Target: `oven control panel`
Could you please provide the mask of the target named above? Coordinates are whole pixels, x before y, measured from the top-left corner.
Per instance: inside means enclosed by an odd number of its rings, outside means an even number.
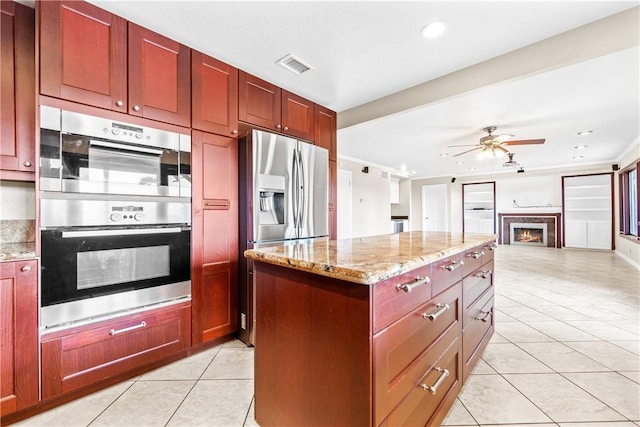
[[[143,206],[138,206],[129,205],[127,206],[112,206],[111,211],[110,218],[109,216],[111,222],[120,223],[134,223],[142,221],[146,218]]]

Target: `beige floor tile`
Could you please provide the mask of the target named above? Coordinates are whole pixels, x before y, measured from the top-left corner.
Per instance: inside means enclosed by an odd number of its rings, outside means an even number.
[[[474,375],[469,378],[459,397],[460,400],[479,424],[531,423],[552,422],[549,418],[500,375]]]
[[[497,372],[483,360],[481,359],[480,359],[471,373],[471,375],[485,375],[496,374]]]
[[[505,379],[514,386],[555,422],[611,421],[625,420],[625,417],[615,411],[559,374],[522,374],[504,375]]]
[[[615,340],[613,341],[608,341],[611,343],[617,346],[633,353],[637,355],[640,355],[640,341],[619,341]]]
[[[518,320],[505,313],[505,312],[500,309],[495,308],[494,313],[496,323],[497,322],[518,321]]]
[[[573,326],[601,339],[610,341],[613,340],[623,341],[628,340],[638,340],[638,335],[613,326],[609,323],[601,321],[594,320],[592,321],[582,321],[578,322],[574,321],[567,321],[568,324]]]
[[[152,371],[141,376],[140,380],[144,381],[151,380],[196,380],[200,378],[214,358],[222,348],[220,345],[215,347],[193,355],[190,357],[182,359]]]
[[[554,319],[538,311],[533,309],[526,306],[516,307],[512,307],[509,306],[505,307],[499,307],[497,308],[513,318],[522,321],[553,321]]]
[[[505,323],[496,323],[496,331],[508,340],[515,343],[524,342],[552,342],[556,341],[552,338],[521,322],[505,322]]]
[[[559,423],[558,426],[561,427],[634,427],[637,425],[632,422],[628,421],[623,421],[619,422],[586,422],[576,423]]]
[[[588,342],[565,342],[566,345],[591,358],[603,365],[617,371],[635,371],[640,370],[640,357],[613,344],[603,341],[590,341]]]
[[[481,358],[492,368],[497,372],[501,374],[512,373],[539,373],[552,372],[551,369],[530,355],[514,344],[510,343],[496,343],[498,344],[489,343]]]
[[[134,384],[110,406],[92,423],[90,427],[145,426],[165,426],[194,385],[196,381],[139,381]]]
[[[13,424],[17,426],[48,427],[82,427],[87,426],[121,395],[135,383],[131,381],[126,381],[91,394],[35,416]]]
[[[180,407],[173,416],[167,425],[185,427],[191,426],[226,427],[242,427],[249,411],[254,391],[252,380],[201,380],[193,388]]]
[[[546,322],[528,321],[524,323],[548,336],[560,341],[592,341],[600,339],[564,322],[555,320],[557,321]]]
[[[552,369],[557,372],[595,372],[610,371],[612,370],[588,357],[559,342],[557,343],[518,343],[519,347],[539,360]]]
[[[490,340],[491,343],[508,343],[511,342],[497,332],[494,332],[494,333]]]
[[[259,426],[255,419],[255,397],[251,400],[251,404],[246,418],[244,423],[244,427],[259,427]]]
[[[564,321],[573,320],[571,321],[591,320],[591,317],[554,303],[550,303],[545,307],[541,311],[550,317],[556,320]]]
[[[529,423],[525,424],[484,424],[480,427],[548,427],[557,426],[557,424],[555,423],[538,423],[530,424],[532,423]]]
[[[630,319],[626,320],[616,320],[606,321],[606,323],[610,324],[618,328],[626,331],[640,337],[640,322],[636,319]]]
[[[612,372],[610,373],[576,373],[564,374],[564,376],[588,392],[631,420],[640,420],[640,385],[628,378],[617,373]]]
[[[640,384],[640,371],[619,371],[618,373],[626,377],[639,384]]]
[[[203,374],[202,379],[254,379],[254,352],[252,348],[246,347],[223,347]]]
[[[460,401],[459,399],[456,399],[449,412],[445,419],[443,420],[442,425],[446,426],[450,426],[477,425],[475,421],[469,412]]]

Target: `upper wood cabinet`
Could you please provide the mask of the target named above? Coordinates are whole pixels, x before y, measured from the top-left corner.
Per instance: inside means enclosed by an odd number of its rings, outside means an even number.
[[[0,10],[1,28],[1,94],[0,165],[3,179],[33,181],[35,177],[35,55],[35,14],[33,9],[18,3],[2,0]]]
[[[314,141],[315,145],[326,148],[329,152],[329,160],[336,161],[337,159],[337,116],[335,112],[317,104],[315,106],[315,137]]]
[[[23,261],[7,262],[0,263],[0,347],[2,351],[0,355],[0,412],[3,416],[37,403],[39,397],[38,370],[38,260]]]
[[[190,76],[190,49],[170,39],[129,22],[128,48],[129,96],[129,114],[188,127],[191,123]]]
[[[43,1],[37,3],[40,15],[40,90],[42,94],[127,113],[127,21],[86,2],[74,1]]]
[[[237,137],[238,133],[238,70],[229,65],[192,49],[191,59],[192,91],[192,128],[225,136]]]
[[[239,75],[239,120],[310,141],[314,141],[314,122],[315,116],[314,103],[240,70]]]
[[[172,40],[134,24],[86,2],[72,1],[38,1],[40,17],[40,90],[41,94],[183,126],[190,126],[190,49]]]

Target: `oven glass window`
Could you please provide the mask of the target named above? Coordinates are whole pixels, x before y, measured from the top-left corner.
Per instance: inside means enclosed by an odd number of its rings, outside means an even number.
[[[169,276],[170,256],[170,249],[168,245],[158,246],[103,250],[77,253],[77,289],[80,290],[155,278]]]

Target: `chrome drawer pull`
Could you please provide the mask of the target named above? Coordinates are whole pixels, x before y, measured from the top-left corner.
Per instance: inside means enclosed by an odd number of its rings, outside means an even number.
[[[413,282],[402,284],[400,284],[396,286],[397,290],[401,290],[408,293],[412,291],[415,288],[430,283],[430,278],[425,276],[418,276]]]
[[[477,274],[474,276],[476,277],[484,279],[488,278],[492,273],[492,270],[488,270],[486,271],[481,271]]]
[[[486,249],[490,251],[492,251],[496,249],[498,248],[496,247],[498,247],[496,243],[493,243],[493,244],[485,246],[484,249]]]
[[[449,371],[446,369],[439,368],[435,368],[436,371],[441,373],[437,380],[436,381],[432,386],[428,386],[425,384],[421,384],[420,387],[424,390],[428,391],[432,394],[435,395],[439,387],[449,375]]]
[[[449,264],[441,266],[442,269],[445,270],[449,271],[453,271],[458,268],[464,265],[464,263],[461,259],[460,261],[456,261],[452,262]]]
[[[425,313],[422,314],[423,318],[428,319],[432,321],[434,321],[441,315],[451,307],[447,304],[436,304],[437,310],[433,313],[429,314]]]
[[[146,327],[146,322],[142,321],[140,324],[132,326],[117,330],[113,329],[110,330],[109,333],[112,336],[122,333],[142,328]]]
[[[480,311],[481,314],[485,314],[484,317],[480,318],[481,317],[476,317],[475,319],[480,321],[484,323],[486,323],[487,322],[490,315],[491,315],[491,311],[486,312]]]
[[[475,251],[471,253],[466,255],[466,256],[474,259],[478,259],[479,258],[485,254],[484,251]]]

